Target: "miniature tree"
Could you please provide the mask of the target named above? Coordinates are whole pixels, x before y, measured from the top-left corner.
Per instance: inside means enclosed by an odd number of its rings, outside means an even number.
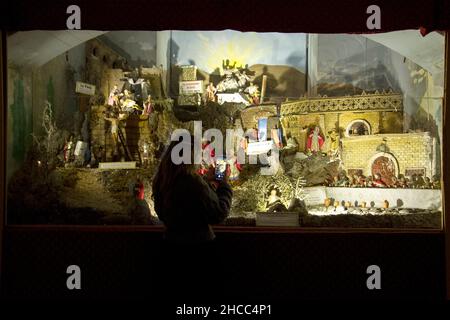
[[[37,158],[38,166],[43,169],[44,177],[45,181],[47,179],[50,169],[56,165],[57,157],[59,151],[58,140],[59,139],[55,139],[57,128],[54,119],[52,106],[49,101],[45,101],[45,106],[43,111],[42,122],[42,127],[44,130],[44,134],[39,137],[33,134],[32,133]]]

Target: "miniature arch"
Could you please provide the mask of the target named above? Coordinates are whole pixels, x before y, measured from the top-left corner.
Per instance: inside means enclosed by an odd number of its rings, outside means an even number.
[[[372,175],[372,168],[374,161],[380,157],[385,157],[392,161],[394,165],[394,172],[396,177],[400,176],[399,175],[399,166],[398,162],[396,158],[393,154],[385,152],[377,152],[369,159],[368,163],[367,172],[367,176],[370,175]]]
[[[368,134],[368,135],[372,134],[372,129],[370,124],[367,120],[363,119],[356,119],[352,121],[347,125],[345,132],[345,136],[348,137],[350,137],[350,130],[355,123],[361,123],[367,128]]]

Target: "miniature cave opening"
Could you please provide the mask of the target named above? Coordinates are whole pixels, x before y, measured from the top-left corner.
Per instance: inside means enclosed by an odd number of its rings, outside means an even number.
[[[213,143],[202,135],[209,129],[217,129],[235,153],[243,152],[243,163],[227,153],[226,161],[231,165],[232,207],[230,215],[223,224],[227,226],[270,226],[368,228],[442,228],[442,123],[444,88],[444,36],[436,31],[423,37],[415,30],[363,35],[346,34],[262,33],[225,31],[30,31],[13,33],[8,38],[7,220],[8,224],[161,225],[154,210],[151,184],[162,154],[174,131],[183,129],[194,135],[198,127],[205,147]]]

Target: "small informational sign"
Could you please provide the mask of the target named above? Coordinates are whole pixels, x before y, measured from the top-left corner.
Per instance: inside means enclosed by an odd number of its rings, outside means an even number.
[[[247,149],[247,153],[248,155],[252,155],[263,154],[268,152],[272,149],[273,145],[273,141],[269,140],[267,141],[253,142],[249,143]]]
[[[84,156],[86,152],[88,145],[88,143],[83,141],[77,141],[74,153],[75,156]]]
[[[199,94],[203,94],[203,80],[198,80],[194,81],[180,81],[179,84],[179,93],[182,95]]]
[[[92,96],[95,95],[95,89],[96,89],[95,85],[90,84],[78,81],[77,80],[75,91],[78,93],[80,93]]]
[[[218,103],[221,105],[225,103],[234,103],[243,104],[247,106],[251,104],[250,103],[241,93],[218,93],[217,95],[218,99]]]
[[[303,190],[306,195],[307,195],[304,201],[307,206],[311,206],[320,205],[324,204],[325,199],[327,198],[326,187],[307,187],[303,188]]]
[[[99,169],[136,169],[136,162],[134,161],[129,161],[127,162],[100,162],[99,165]]]
[[[263,212],[256,214],[256,226],[277,226],[294,227],[299,226],[299,214],[294,212],[292,213],[267,213]]]

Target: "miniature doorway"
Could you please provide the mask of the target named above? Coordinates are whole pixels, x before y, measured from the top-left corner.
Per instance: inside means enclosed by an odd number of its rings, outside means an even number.
[[[390,154],[386,153],[378,153],[369,161],[370,165],[370,171],[373,177],[377,174],[380,175],[382,181],[387,185],[391,185],[393,177],[398,177],[398,164],[396,158]]]

